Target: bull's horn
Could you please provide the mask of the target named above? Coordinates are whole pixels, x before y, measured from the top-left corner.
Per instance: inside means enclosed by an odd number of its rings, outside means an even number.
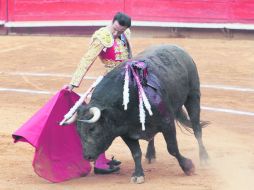
[[[91,119],[87,120],[77,120],[79,121],[87,123],[94,123],[98,121],[101,115],[101,112],[99,108],[95,107],[91,107],[89,110],[89,113],[94,115],[93,116]]]
[[[73,116],[63,123],[62,125],[68,125],[74,123],[77,119],[77,112],[75,112]]]

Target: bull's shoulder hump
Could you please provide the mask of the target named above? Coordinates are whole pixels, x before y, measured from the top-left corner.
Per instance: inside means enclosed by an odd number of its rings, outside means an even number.
[[[186,50],[183,50],[185,49],[177,45],[173,44],[159,44],[161,45],[157,45],[151,46],[142,52],[137,55],[142,54],[148,54],[162,52],[168,51],[171,52],[182,52],[186,53]]]
[[[167,50],[171,52],[178,51],[183,52],[187,52],[184,50],[185,49],[175,44],[166,44],[164,45],[158,46],[157,51],[163,50]]]

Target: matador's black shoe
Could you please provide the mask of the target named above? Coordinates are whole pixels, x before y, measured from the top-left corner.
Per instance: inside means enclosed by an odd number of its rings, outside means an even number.
[[[120,167],[114,166],[108,166],[110,167],[106,169],[98,168],[94,167],[94,173],[97,174],[110,174],[116,172],[120,170]]]
[[[109,166],[119,166],[121,163],[121,161],[117,160],[114,159],[114,155],[111,159],[112,160],[107,163]]]

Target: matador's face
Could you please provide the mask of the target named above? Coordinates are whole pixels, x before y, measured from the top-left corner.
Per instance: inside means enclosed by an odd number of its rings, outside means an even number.
[[[114,38],[116,38],[120,36],[128,27],[124,26],[121,26],[117,20],[116,19],[112,25],[112,34]]]

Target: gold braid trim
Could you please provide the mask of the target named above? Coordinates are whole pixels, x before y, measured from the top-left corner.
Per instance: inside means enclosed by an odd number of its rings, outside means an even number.
[[[97,39],[94,39],[90,45],[88,50],[85,55],[81,58],[80,62],[75,72],[74,73],[70,84],[77,87],[79,86],[84,76],[92,64],[96,59],[97,57],[100,53],[104,47],[102,43]]]
[[[92,42],[89,47],[88,51],[86,53],[81,59],[79,64],[75,72],[74,73],[70,84],[77,87],[79,86],[84,76],[92,64],[100,53],[105,47],[108,48],[113,46],[114,42],[113,36],[112,35],[107,27],[102,27],[93,34],[92,38]],[[124,32],[128,41],[130,40],[130,33],[131,35],[130,29],[128,29]],[[117,65],[118,63],[114,62],[116,63],[110,64],[109,63],[110,66],[105,66],[109,69],[111,69]],[[103,63],[107,65],[107,63]]]
[[[114,41],[113,37],[111,33],[107,27],[102,27],[93,34],[92,39],[97,39],[107,48],[112,47],[114,43]]]
[[[106,60],[105,59],[101,61],[103,62],[105,68],[112,68],[112,69],[116,67],[117,66],[122,63],[122,61],[118,61]]]
[[[129,28],[127,28],[124,33],[128,41],[129,42],[130,42],[131,34],[131,32]]]

